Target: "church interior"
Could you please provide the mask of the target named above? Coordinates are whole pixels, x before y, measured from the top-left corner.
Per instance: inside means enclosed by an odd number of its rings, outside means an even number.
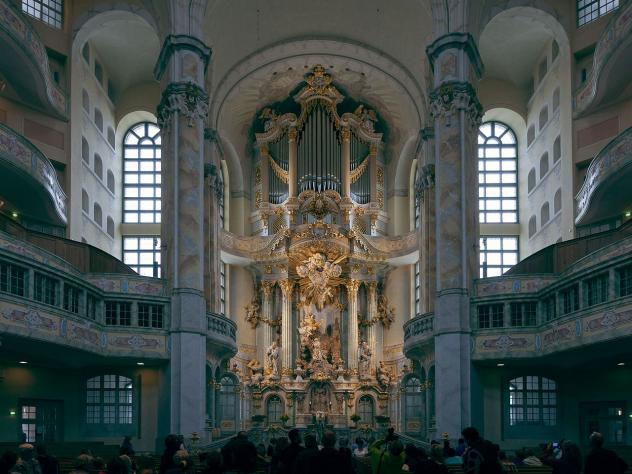
[[[591,432],[602,432],[606,444],[632,464],[632,205],[632,0],[353,0],[316,2],[301,0],[0,0],[0,450],[27,441],[79,452],[80,447],[108,448],[130,435],[137,452],[162,452],[165,435],[178,434],[194,449],[218,447],[241,431],[262,442],[296,429],[321,436],[324,429],[349,438],[378,436],[390,427],[405,441],[422,445],[444,438],[456,441],[469,425],[507,451],[569,438],[587,451]]]

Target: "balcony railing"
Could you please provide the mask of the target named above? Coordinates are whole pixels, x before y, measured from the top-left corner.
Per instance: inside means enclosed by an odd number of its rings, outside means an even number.
[[[404,353],[406,354],[415,352],[417,348],[416,346],[426,343],[432,340],[434,336],[434,313],[426,313],[422,314],[419,314],[404,324]]]

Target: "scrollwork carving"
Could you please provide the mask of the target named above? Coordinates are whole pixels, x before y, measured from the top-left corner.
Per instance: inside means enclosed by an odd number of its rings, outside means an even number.
[[[447,126],[450,126],[454,117],[459,110],[465,110],[469,127],[473,128],[477,128],[480,124],[482,117],[483,109],[477,97],[476,92],[469,82],[451,81],[445,83],[430,93],[431,111],[432,118],[443,118]]]
[[[170,120],[173,114],[177,113],[187,118],[189,127],[193,126],[195,120],[203,120],[208,116],[209,102],[209,97],[203,89],[194,83],[187,83],[175,82],[168,85],[163,92],[160,104],[158,105],[157,114],[158,124],[161,129],[168,128]]]

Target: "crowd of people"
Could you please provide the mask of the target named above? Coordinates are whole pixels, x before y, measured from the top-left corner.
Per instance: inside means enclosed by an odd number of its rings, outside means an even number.
[[[186,450],[181,436],[167,435],[157,472],[152,457],[136,456],[130,438],[126,437],[120,447],[118,455],[106,462],[87,451],[82,452],[76,459],[71,474],[184,474],[198,472],[205,474],[243,474],[248,473],[287,474],[399,474],[406,472],[417,474],[447,474],[449,464],[461,465],[464,474],[498,474],[518,471],[519,466],[550,466],[553,474],[624,474],[628,467],[618,455],[604,447],[604,437],[598,432],[590,436],[591,451],[583,458],[576,443],[566,440],[555,443],[541,445],[539,454],[528,448],[518,449],[511,458],[495,444],[482,438],[475,428],[465,428],[455,448],[447,438],[440,442],[432,442],[428,451],[411,444],[404,445],[391,428],[382,439],[356,438],[352,444],[345,438],[338,439],[333,431],[324,431],[319,444],[314,434],[306,434],[303,439],[298,429],[291,429],[286,437],[272,439],[267,447],[261,443],[257,445],[250,441],[246,432],[240,432],[219,451],[201,453],[195,463]],[[17,452],[7,451],[0,458],[0,474],[61,474],[59,461],[47,453],[45,446],[22,443]]]

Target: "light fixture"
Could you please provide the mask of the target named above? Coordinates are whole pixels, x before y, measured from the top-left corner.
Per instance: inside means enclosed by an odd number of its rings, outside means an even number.
[[[14,210],[11,214],[11,215],[13,218],[17,218],[18,217],[18,213],[15,211]]]
[[[145,365],[144,362],[137,362],[136,364],[139,366],[143,366]]]
[[[625,366],[625,362],[620,362],[616,365],[619,366]]]
[[[11,417],[12,416],[15,416],[16,414],[16,410],[14,409],[10,409],[9,413]],[[632,415],[631,416],[632,418]]]
[[[22,365],[27,364],[29,363],[26,361],[19,361],[19,364],[24,364]]]
[[[625,217],[630,217],[632,215],[632,211],[626,211],[625,213]]]
[[[503,363],[497,363],[497,367],[503,367],[506,365]]]

